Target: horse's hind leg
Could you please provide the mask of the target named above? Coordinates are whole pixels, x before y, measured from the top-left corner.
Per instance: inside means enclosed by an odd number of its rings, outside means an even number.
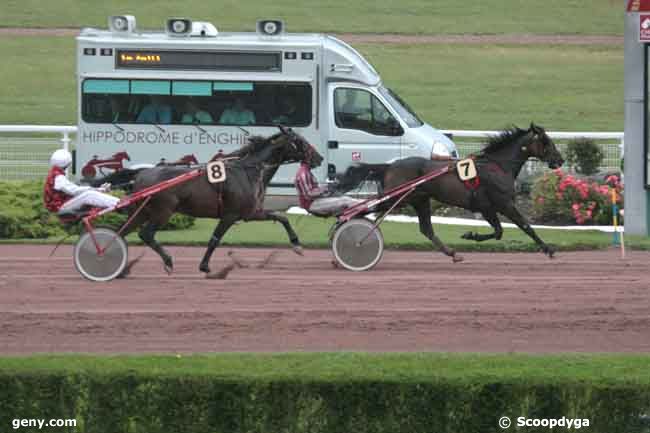
[[[169,275],[173,270],[173,261],[171,257],[159,243],[155,239],[155,235],[158,230],[165,223],[159,224],[159,223],[150,221],[142,227],[139,232],[139,236],[143,241],[147,245],[155,251],[161,258],[163,261],[165,270]]]
[[[297,235],[293,229],[287,217],[274,211],[262,210],[253,217],[246,221],[271,221],[278,222],[282,224],[288,236],[294,252],[299,255],[303,255],[303,250]]]
[[[162,209],[159,205],[148,209],[149,219],[139,232],[139,237],[160,256],[164,264],[165,271],[170,275],[173,270],[173,262],[171,257],[161,245],[155,240],[155,235],[158,230],[167,223],[173,214],[172,209],[176,206],[170,206],[166,209]]]
[[[488,210],[481,212],[486,221],[494,228],[494,232],[490,234],[481,234],[477,232],[473,232],[469,231],[461,236],[463,239],[472,240],[479,242],[487,240],[492,239],[500,240],[502,238],[503,230],[499,219],[496,212],[493,210]]]
[[[125,224],[122,228],[122,236],[126,237],[127,234],[131,232],[135,229],[140,226],[149,218],[145,211],[143,210],[131,220],[129,224]],[[140,261],[144,254],[144,252],[136,258],[129,260],[125,268],[118,278],[126,278],[131,272],[134,266]],[[129,216],[130,218],[132,214],[130,212]]]
[[[541,240],[538,236],[534,230],[527,221],[520,213],[513,203],[501,211],[500,211],[503,215],[507,217],[537,243],[545,254],[552,258],[555,252],[554,249]]]
[[[199,267],[199,271],[209,274],[210,272],[209,262],[214,251],[220,243],[222,238],[228,230],[240,217],[233,215],[224,215],[220,220],[214,231]]]
[[[429,239],[434,245],[438,249],[448,256],[452,257],[454,262],[458,262],[463,260],[462,256],[458,255],[454,250],[447,247],[435,234],[431,222],[431,212],[429,199],[428,199],[412,204],[418,215],[420,229],[421,233]]]

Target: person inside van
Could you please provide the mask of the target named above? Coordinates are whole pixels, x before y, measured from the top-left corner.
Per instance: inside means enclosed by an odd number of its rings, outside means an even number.
[[[186,99],[184,108],[185,112],[181,119],[181,123],[186,124],[209,124],[213,123],[213,119],[210,113],[204,110],[200,109],[193,98],[190,97]]]
[[[220,124],[233,125],[251,125],[256,123],[255,114],[250,109],[246,108],[244,101],[241,97],[237,97],[232,107],[226,109],[221,115],[219,121]]]
[[[165,98],[159,95],[150,95],[150,103],[144,107],[137,117],[135,122],[140,123],[165,124],[170,124],[172,121],[172,109],[170,105],[166,103]]]
[[[369,109],[370,108],[369,104],[365,104],[359,100],[358,95],[361,91],[354,89],[347,89],[345,92],[345,103],[341,106],[341,111],[344,120],[351,122],[362,120],[368,121],[370,120]]]
[[[116,123],[128,121],[133,118],[129,119],[128,106],[127,102],[122,95],[113,95],[110,97],[111,113],[111,123]]]
[[[296,104],[293,98],[289,97],[284,99],[281,104],[281,111],[273,119],[273,124],[278,125],[290,125],[297,121],[296,116],[297,109]]]

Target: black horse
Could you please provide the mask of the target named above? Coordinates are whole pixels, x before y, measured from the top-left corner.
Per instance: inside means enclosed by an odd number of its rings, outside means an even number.
[[[413,207],[417,213],[421,232],[440,250],[457,261],[463,260],[455,251],[444,245],[434,233],[431,223],[430,199],[433,198],[440,202],[481,213],[494,229],[494,233],[486,234],[467,232],[461,237],[468,240],[483,241],[490,239],[501,239],[503,232],[497,213],[501,214],[508,218],[532,238],[549,257],[553,256],[554,250],[542,241],[515,206],[515,180],[525,162],[532,157],[548,163],[549,167],[554,169],[560,167],[564,161],[553,142],[541,127],[531,124],[529,129],[525,130],[514,127],[503,131],[500,135],[490,138],[486,147],[478,154],[473,156],[479,180],[468,183],[461,181],[455,168],[455,163],[415,157],[399,160],[391,164],[362,164],[350,168],[341,179],[339,189],[350,190],[366,180],[377,180],[382,188],[387,190],[450,164],[451,170],[418,187],[405,201]],[[380,211],[388,208],[395,201],[388,201]]]
[[[301,136],[290,129],[281,128],[281,132],[268,138],[258,137],[249,137],[249,144],[233,154],[237,158],[225,160],[226,168],[226,181],[219,184],[211,184],[205,176],[200,176],[154,195],[128,227],[127,232],[142,225],[139,235],[144,242],[161,256],[167,273],[173,270],[173,259],[155,239],[156,231],[169,220],[173,213],[178,212],[197,217],[207,217],[220,219],[208,244],[207,249],[199,267],[200,272],[210,273],[209,261],[214,250],[230,227],[239,220],[250,221],[258,221],[267,220],[280,222],[285,228],[296,253],[301,254],[302,250],[297,236],[286,217],[278,213],[263,209],[266,187],[281,164],[308,160],[319,166],[323,157]],[[135,192],[190,171],[190,167],[161,166],[142,170],[134,173],[135,177],[133,188]]]

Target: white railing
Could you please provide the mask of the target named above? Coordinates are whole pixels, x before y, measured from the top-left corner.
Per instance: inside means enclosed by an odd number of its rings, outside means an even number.
[[[19,125],[0,125],[0,180],[18,180],[42,177],[47,172],[49,156],[57,148],[69,148],[73,142],[73,137],[77,132],[77,126]],[[624,136],[623,132],[548,132],[548,134],[562,150],[566,145],[566,141],[577,138],[585,138],[594,140],[600,144],[605,156],[601,169],[606,170],[618,170],[622,153]],[[445,130],[441,132],[451,134],[462,156],[481,150],[486,137],[497,135],[502,131],[454,130]],[[543,165],[535,162],[531,162],[526,165],[525,173],[533,173]]]
[[[600,168],[607,171],[616,171],[620,169],[620,162],[623,154],[624,136],[623,132],[550,132],[546,132],[554,141],[561,151],[565,149],[568,141],[577,138],[584,138],[592,140],[598,143],[603,151],[604,158]],[[500,134],[501,131],[457,130],[443,130],[442,132],[446,134],[451,134],[462,156],[478,151],[481,149],[486,138]],[[544,167],[540,162],[530,161],[525,165],[525,172],[530,174]]]
[[[62,147],[68,149],[73,141],[71,136],[77,134],[77,126],[36,125],[0,125],[0,180],[25,180],[42,177],[47,173],[49,157],[54,150]]]

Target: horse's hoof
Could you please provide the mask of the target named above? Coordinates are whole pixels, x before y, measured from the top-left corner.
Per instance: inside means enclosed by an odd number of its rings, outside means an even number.
[[[163,260],[164,268],[168,275],[172,275],[171,274],[173,270],[173,262],[171,258],[172,257],[163,257]]]
[[[117,278],[121,279],[126,277],[130,275],[132,268],[141,260],[145,253],[143,252],[136,258],[132,260],[127,264],[122,272]]]
[[[304,255],[304,251],[301,245],[294,245],[292,248],[294,253],[295,253],[298,255],[302,256]]]
[[[455,253],[452,257],[453,263],[463,262],[462,261],[464,260],[463,256],[456,254]]]
[[[332,259],[331,262],[332,267],[336,269],[339,267],[338,262],[334,259]]]
[[[469,231],[460,236],[462,239],[469,240],[473,240],[475,237],[473,232]]]
[[[211,272],[210,267],[206,264],[201,264],[199,267],[199,271],[204,273],[208,274]]]

